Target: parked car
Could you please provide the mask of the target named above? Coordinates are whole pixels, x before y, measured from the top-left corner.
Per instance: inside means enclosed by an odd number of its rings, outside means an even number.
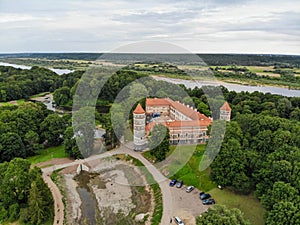
[[[203,200],[207,199],[211,197],[211,195],[207,193],[201,192],[200,195],[200,199]]]
[[[169,185],[170,186],[172,187],[176,184],[177,180],[175,179],[171,180],[171,181]]]
[[[183,184],[183,181],[181,180],[179,180],[176,185],[177,188],[181,188]]]
[[[195,187],[193,186],[187,186],[186,188],[186,192],[189,193],[193,191]]]
[[[174,219],[177,224],[180,225],[184,225],[184,224],[180,218],[179,217],[175,217]]]
[[[202,202],[204,205],[208,205],[215,204],[215,200],[210,198],[210,199],[203,200]]]

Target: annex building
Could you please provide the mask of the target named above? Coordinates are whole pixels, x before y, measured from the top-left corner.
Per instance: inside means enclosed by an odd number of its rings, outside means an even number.
[[[170,144],[191,144],[204,143],[208,140],[207,131],[208,127],[212,122],[212,118],[206,116],[195,109],[178,101],[174,101],[169,98],[146,98],[146,107],[145,111],[139,103],[133,113],[134,125],[133,129],[134,135],[134,149],[139,151],[145,149],[147,146],[147,137],[150,133],[153,127],[157,124],[161,124],[169,128],[170,134]],[[220,109],[220,119],[230,121],[231,111],[229,104],[226,101]]]

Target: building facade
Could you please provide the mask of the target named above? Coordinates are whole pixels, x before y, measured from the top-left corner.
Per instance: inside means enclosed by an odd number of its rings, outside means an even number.
[[[147,137],[150,133],[153,127],[157,124],[162,124],[169,128],[170,134],[170,144],[190,144],[205,143],[208,139],[207,131],[209,126],[213,120],[198,111],[192,107],[171,99],[169,98],[146,98],[146,112],[139,103],[133,113],[134,123],[134,145],[135,150],[143,150],[147,144]],[[226,101],[220,110],[220,119],[229,121],[230,119],[231,110],[229,105]],[[148,118],[146,123],[146,117]]]

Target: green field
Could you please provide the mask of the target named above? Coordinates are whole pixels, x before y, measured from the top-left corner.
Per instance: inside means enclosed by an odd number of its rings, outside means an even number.
[[[263,216],[265,211],[263,207],[258,200],[258,199],[253,196],[253,194],[249,195],[240,195],[233,192],[225,188],[226,189],[221,190],[217,188],[217,184],[213,182],[210,178],[210,167],[204,171],[199,171],[199,164],[205,150],[205,145],[198,145],[195,150],[195,146],[190,145],[184,145],[179,147],[179,152],[189,152],[194,151],[192,156],[185,165],[170,178],[173,179],[173,178],[183,180],[184,184],[189,185],[193,185],[198,189],[210,193],[217,203],[220,204],[225,205],[230,208],[237,208],[241,210],[246,218],[254,225],[263,225],[264,221]],[[149,151],[142,154],[149,160],[152,161],[154,160]],[[169,156],[176,154],[174,151],[177,146],[171,146],[168,155]],[[170,170],[174,169],[171,165]]]
[[[64,147],[64,145],[60,145],[62,146],[51,147],[46,149],[42,149],[36,152],[36,155],[28,158],[29,162],[32,164],[36,164],[41,162],[45,162],[50,160],[54,158],[63,158],[68,157],[65,152]]]

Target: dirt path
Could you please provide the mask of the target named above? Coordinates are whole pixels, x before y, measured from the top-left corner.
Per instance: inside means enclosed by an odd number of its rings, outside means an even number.
[[[63,207],[62,197],[57,187],[50,178],[50,177],[46,175],[52,173],[52,171],[84,163],[87,163],[94,160],[110,157],[114,155],[121,154],[127,154],[141,161],[152,175],[155,180],[159,185],[162,193],[163,207],[163,211],[161,223],[162,225],[169,224],[170,218],[174,216],[180,209],[180,205],[177,207],[178,202],[174,201],[174,195],[169,185],[169,179],[163,175],[156,167],[147,160],[138,152],[133,151],[132,142],[126,145],[122,145],[119,149],[108,151],[98,155],[94,155],[88,158],[67,163],[53,166],[42,169],[44,179],[47,183],[52,193],[54,199],[55,205],[55,216],[54,225],[63,225],[63,221],[64,217],[63,212],[64,212]],[[202,212],[207,210],[206,206],[201,208],[199,212],[197,210],[198,215]],[[199,202],[193,201],[195,206],[197,206]]]
[[[62,200],[62,196],[60,192],[60,191],[56,185],[52,180],[50,177],[51,173],[45,173],[44,171],[43,175],[43,179],[50,189],[54,200],[54,225],[63,225],[64,219],[64,205]]]

